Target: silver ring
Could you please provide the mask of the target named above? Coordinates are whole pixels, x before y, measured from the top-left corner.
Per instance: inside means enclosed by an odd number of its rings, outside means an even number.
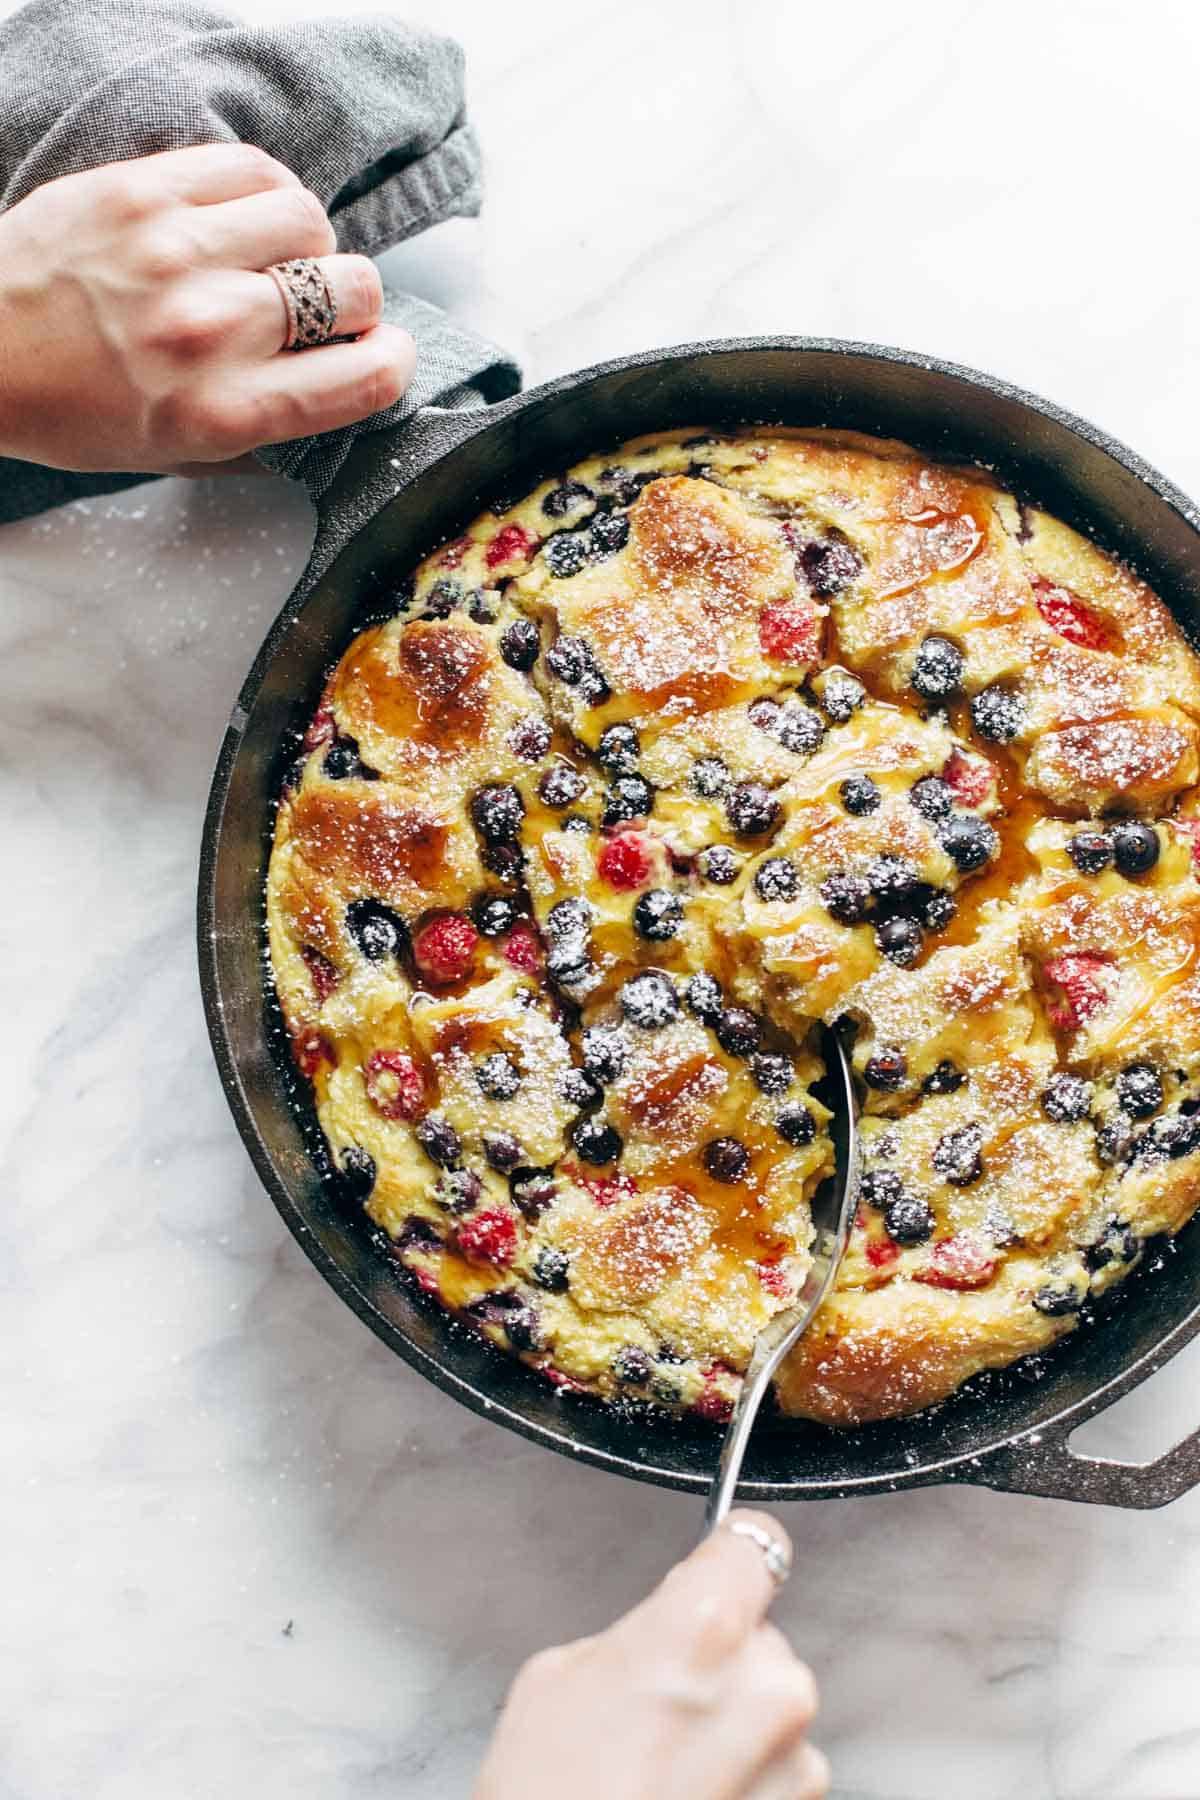
[[[269,266],[264,272],[273,278],[283,298],[287,314],[288,328],[283,349],[297,351],[328,343],[334,336],[337,319],[337,306],[325,272],[316,258],[298,258]]]
[[[786,1582],[792,1570],[792,1550],[788,1543],[749,1521],[735,1520],[728,1525],[729,1532],[751,1540],[761,1550],[769,1574],[777,1586],[782,1587]]]

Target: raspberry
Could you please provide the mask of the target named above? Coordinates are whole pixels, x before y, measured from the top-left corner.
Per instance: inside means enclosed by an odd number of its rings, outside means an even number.
[[[1054,584],[1042,577],[1034,577],[1032,581],[1038,611],[1051,628],[1068,641],[1080,647],[1098,651],[1110,650],[1115,647],[1113,634],[1106,621],[1069,588]]]
[[[530,556],[537,547],[538,539],[534,534],[518,523],[510,523],[502,528],[489,543],[484,558],[487,567],[492,570],[503,564]]]
[[[536,974],[542,966],[542,949],[536,928],[527,921],[519,921],[508,935],[503,952],[505,960],[512,966],[527,973]]]
[[[796,602],[764,606],[759,619],[759,636],[763,654],[772,659],[794,664],[805,664],[816,661],[820,646],[820,629],[818,617],[811,607]]]
[[[763,1289],[774,1297],[786,1300],[793,1298],[795,1290],[793,1282],[781,1263],[761,1261],[754,1265],[754,1271]]]
[[[463,1254],[471,1259],[503,1266],[511,1265],[516,1256],[518,1240],[516,1216],[511,1212],[498,1207],[479,1211],[461,1222],[457,1228],[456,1236],[458,1247]]]
[[[309,970],[315,994],[319,1004],[324,1002],[339,984],[340,972],[334,964],[319,951],[305,944],[301,949],[301,955]]]
[[[995,1273],[998,1261],[989,1248],[975,1233],[964,1231],[949,1238],[939,1240],[932,1247],[929,1265],[915,1274],[915,1279],[928,1285],[948,1289],[974,1289],[985,1285]]]
[[[1193,866],[1200,872],[1200,817],[1194,818],[1177,818],[1173,822],[1176,831],[1191,843]]]
[[[380,1050],[372,1053],[365,1066],[365,1076],[367,1095],[373,1105],[386,1118],[412,1120],[418,1116],[424,1101],[424,1079],[421,1069],[411,1056],[396,1050]]]
[[[471,970],[479,937],[472,922],[462,914],[444,914],[433,920],[418,934],[413,943],[414,960],[422,973],[432,980],[445,983],[461,980]]]
[[[1046,962],[1043,967],[1044,976],[1059,990],[1061,998],[1048,1008],[1048,1019],[1057,1030],[1071,1031],[1076,1030],[1105,1005],[1108,997],[1101,973],[1111,966],[1112,958],[1087,952],[1070,952]]]
[[[865,1249],[866,1260],[872,1268],[886,1267],[898,1259],[900,1252],[898,1245],[887,1238],[877,1238],[869,1240]]]
[[[692,1410],[700,1417],[715,1423],[726,1423],[732,1414],[733,1400],[719,1390],[716,1384],[720,1374],[728,1371],[716,1368],[708,1368],[703,1373],[705,1386],[694,1402]]]
[[[951,789],[959,804],[968,807],[978,806],[987,798],[992,789],[994,776],[991,765],[982,759],[968,758],[955,747],[943,768],[942,779]]]
[[[617,834],[605,844],[599,855],[597,867],[601,879],[616,890],[633,890],[643,885],[651,876],[654,864],[647,841],[641,833],[626,831]]]
[[[333,714],[328,704],[322,703],[313,717],[306,731],[303,742],[303,749],[310,751],[332,741],[336,733],[336,727]]]
[[[602,1176],[587,1176],[577,1173],[575,1177],[588,1192],[594,1203],[601,1208],[606,1208],[637,1192],[636,1182],[630,1177],[624,1175]]]
[[[294,1058],[302,1074],[310,1080],[314,1078],[323,1062],[328,1062],[330,1066],[336,1066],[337,1058],[330,1040],[319,1030],[297,1033],[292,1040]]]

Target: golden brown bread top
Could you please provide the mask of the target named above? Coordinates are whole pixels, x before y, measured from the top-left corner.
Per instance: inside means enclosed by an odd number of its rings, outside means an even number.
[[[424,1287],[563,1386],[723,1416],[761,1325],[794,1294],[808,1264],[810,1194],[832,1163],[811,1043],[814,1021],[849,1020],[864,1097],[865,1195],[837,1291],[780,1381],[784,1407],[843,1424],[931,1404],[974,1373],[1046,1347],[1137,1260],[1145,1237],[1182,1227],[1200,1199],[1200,667],[1164,606],[1134,575],[1066,526],[1003,492],[983,470],[937,467],[906,446],[846,433],[763,429],[726,434],[662,433],[581,463],[426,558],[390,620],[359,635],[331,675],[279,812],[267,894],[271,952],[284,1015],[338,1167]]]

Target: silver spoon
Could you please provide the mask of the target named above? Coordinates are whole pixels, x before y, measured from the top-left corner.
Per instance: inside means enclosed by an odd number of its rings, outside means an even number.
[[[859,1150],[857,1128],[857,1101],[849,1061],[837,1032],[824,1027],[823,1046],[828,1077],[837,1092],[831,1129],[836,1161],[835,1177],[821,1184],[813,1198],[812,1262],[795,1304],[772,1318],[757,1338],[727,1430],[716,1475],[710,1489],[706,1509],[706,1532],[722,1523],[733,1503],[747,1445],[763,1398],[778,1367],[811,1322],[834,1281],[843,1256],[858,1203],[859,1177]]]

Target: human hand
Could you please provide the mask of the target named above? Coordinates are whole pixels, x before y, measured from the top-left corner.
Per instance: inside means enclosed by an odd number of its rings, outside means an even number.
[[[379,322],[383,289],[373,262],[361,255],[335,254],[336,236],[320,202],[286,167],[252,145],[215,143],[119,162],[45,183],[0,218],[0,453],[65,469],[197,473],[268,443],[332,429],[365,417],[399,399],[411,377],[416,351],[407,332]],[[338,306],[337,332],[358,335],[356,341],[285,353],[285,303],[266,266],[294,257],[319,257]]]
[[[829,1766],[805,1737],[818,1705],[814,1680],[777,1628],[763,1620],[776,1589],[761,1550],[752,1539],[729,1529],[740,1520],[785,1537],[775,1520],[739,1511],[672,1571],[645,1600],[606,1630],[591,1638],[541,1652],[524,1665],[513,1684],[480,1774],[474,1800],[588,1800],[819,1800],[828,1793]]]

